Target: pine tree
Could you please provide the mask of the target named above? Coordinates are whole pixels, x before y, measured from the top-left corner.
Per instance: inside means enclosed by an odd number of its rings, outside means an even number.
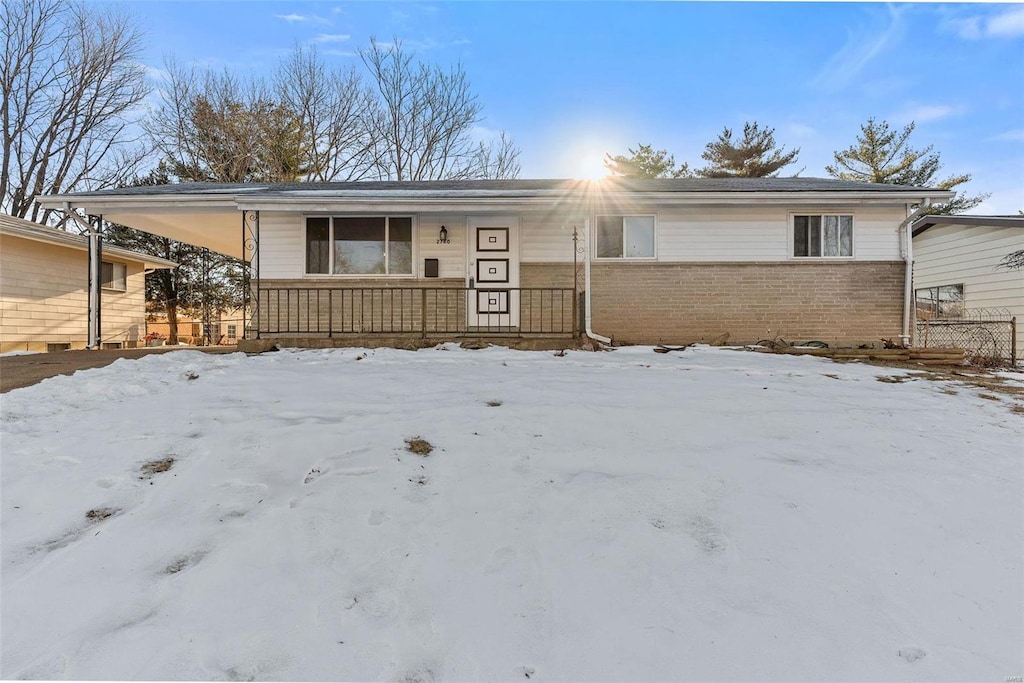
[[[169,327],[169,345],[178,343],[177,318],[179,311],[195,316],[201,312],[205,302],[214,311],[232,310],[241,306],[243,296],[242,265],[238,260],[215,252],[207,252],[206,257],[210,266],[210,278],[205,282],[203,276],[203,248],[116,224],[110,224],[104,228],[104,241],[113,245],[177,262],[179,266],[173,269],[159,269],[147,274],[145,282],[147,309],[163,312],[167,316]],[[169,184],[171,179],[167,163],[162,163],[146,176],[135,179],[134,186]]]
[[[913,121],[899,130],[890,127],[888,122],[870,118],[862,126],[855,145],[834,153],[835,164],[826,166],[826,172],[836,178],[844,180],[934,188],[947,191],[971,180],[970,174],[954,175],[940,181],[936,178],[941,167],[940,156],[932,144],[922,149],[911,148],[909,139],[915,128]],[[970,196],[959,193],[947,203],[929,207],[928,214],[950,214],[961,213],[975,207],[987,198],[988,194]]]
[[[700,176],[714,178],[743,177],[775,177],[780,169],[794,162],[798,155],[799,148],[786,152],[784,148],[777,148],[773,128],[761,128],[756,121],[744,123],[742,140],[733,141],[733,131],[726,127],[715,141],[708,143],[701,157],[710,164],[696,172]]]
[[[640,144],[637,149],[628,148],[629,156],[619,155],[613,156],[606,153],[604,161],[604,165],[611,175],[626,178],[671,178],[692,177],[688,165],[683,163],[676,167],[674,156],[669,154],[666,150],[654,150],[652,146]]]

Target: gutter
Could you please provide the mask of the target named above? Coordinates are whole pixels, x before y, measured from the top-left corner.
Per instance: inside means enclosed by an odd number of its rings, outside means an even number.
[[[612,341],[610,338],[597,334],[592,329],[592,298],[591,275],[591,218],[589,214],[584,218],[585,252],[584,264],[585,274],[585,333],[588,338],[605,345],[611,345]]]
[[[904,232],[904,248],[905,272],[903,328],[900,338],[904,347],[909,347],[911,343],[911,303],[913,296],[913,251],[912,244],[913,234],[911,226],[918,218],[922,216],[931,205],[931,198],[926,197],[918,208],[911,213],[900,224],[896,230]]]

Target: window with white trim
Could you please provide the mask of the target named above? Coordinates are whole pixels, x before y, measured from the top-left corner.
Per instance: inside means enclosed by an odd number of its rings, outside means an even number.
[[[363,217],[307,217],[306,222],[306,274],[361,275],[411,275],[413,271],[412,246],[412,217],[367,216]]]
[[[127,288],[126,284],[127,280],[127,268],[126,264],[103,261],[101,265],[101,288],[125,292]]]
[[[964,284],[955,284],[917,289],[915,293],[917,319],[930,319],[935,317],[950,318],[958,318],[963,316],[964,308]]]
[[[646,216],[598,216],[597,221],[595,258],[602,259],[655,258],[655,218],[652,214]]]
[[[853,215],[817,214],[815,215],[793,215],[793,257],[853,257]]]

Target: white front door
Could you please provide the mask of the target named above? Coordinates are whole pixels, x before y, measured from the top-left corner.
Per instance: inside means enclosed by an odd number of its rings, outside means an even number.
[[[472,217],[468,220],[469,240],[467,284],[470,288],[467,301],[468,324],[470,328],[486,328],[496,331],[518,329],[520,301],[519,284],[519,223],[517,217],[503,216],[488,217]]]

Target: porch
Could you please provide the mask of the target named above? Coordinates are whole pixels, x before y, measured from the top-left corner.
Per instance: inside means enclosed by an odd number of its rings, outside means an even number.
[[[245,335],[250,339],[287,339],[307,345],[316,340],[328,345],[363,342],[369,339],[447,341],[464,339],[539,340],[565,341],[574,339],[582,328],[580,294],[574,288],[540,287],[488,289],[453,286],[258,286],[252,289],[250,323]]]

